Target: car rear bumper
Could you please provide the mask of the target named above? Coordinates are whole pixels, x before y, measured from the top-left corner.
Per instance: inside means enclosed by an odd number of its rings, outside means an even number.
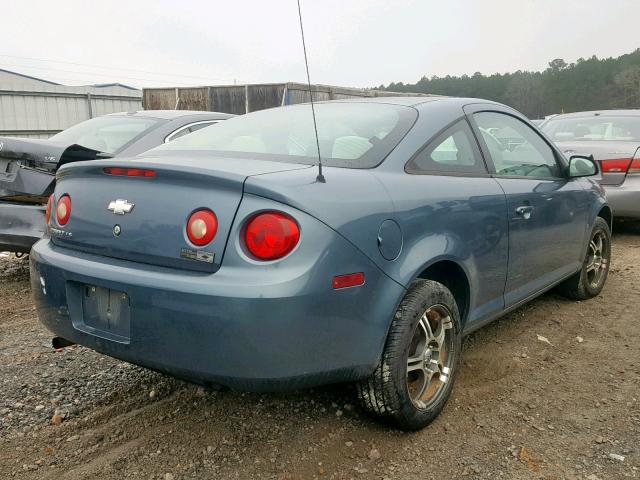
[[[198,382],[210,382],[244,390],[262,391],[288,390],[322,384],[359,379],[370,374],[378,361],[396,304],[404,289],[374,266],[372,262],[341,237],[335,235],[337,263],[318,260],[311,269],[276,275],[268,282],[248,276],[246,270],[223,267],[214,275],[150,266],[77,252],[53,245],[47,237],[34,245],[31,256],[31,283],[39,318],[56,335],[117,358]],[[89,285],[124,293],[130,303],[128,334],[122,338],[87,326],[82,298]],[[365,271],[366,285],[340,290],[332,290],[331,274]],[[327,263],[345,266],[342,272],[329,272]]]
[[[24,253],[28,253],[35,242],[36,242],[43,236],[45,227],[45,207],[38,205],[29,205],[5,202],[0,202],[0,251],[8,251]]]
[[[640,218],[640,174],[627,175],[625,182],[618,186],[604,185],[607,196],[607,200],[612,210],[614,217],[636,218]]]

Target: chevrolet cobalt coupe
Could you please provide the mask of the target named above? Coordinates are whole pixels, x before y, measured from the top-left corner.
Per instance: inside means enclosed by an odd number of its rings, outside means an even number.
[[[197,382],[255,391],[294,389],[321,384],[354,381],[364,408],[406,429],[419,429],[434,419],[449,398],[459,366],[462,336],[556,286],[573,299],[587,299],[601,292],[609,270],[611,213],[599,184],[589,178],[599,171],[591,159],[577,156],[569,160],[519,113],[505,106],[480,100],[437,97],[403,97],[317,103],[317,140],[309,104],[255,112],[194,133],[132,159],[79,162],[61,167],[48,209],[48,236],[34,246],[31,257],[31,280],[39,318],[56,336],[55,345],[81,344],[108,355]],[[490,132],[502,132],[507,144]],[[319,175],[318,148],[324,169]]]

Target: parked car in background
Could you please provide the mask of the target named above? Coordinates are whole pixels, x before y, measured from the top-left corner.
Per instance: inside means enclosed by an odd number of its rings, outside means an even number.
[[[579,154],[592,156],[600,165],[602,176],[600,182],[606,190],[608,201],[616,217],[640,218],[640,110],[604,110],[591,112],[581,112],[557,115],[544,122],[541,128],[558,146],[567,155]]]
[[[317,141],[309,104],[252,112],[159,147],[135,158],[81,162],[63,166],[48,205],[48,235],[33,247],[30,259],[32,291],[40,320],[56,335],[54,346],[78,343],[112,356],[201,383],[213,383],[246,390],[283,390],[353,380],[366,410],[391,419],[402,429],[419,429],[433,420],[445,405],[458,372],[463,336],[557,285],[568,297],[585,300],[601,293],[609,269],[611,214],[599,185],[589,178],[598,171],[592,159],[577,156],[569,160],[519,113],[503,105],[474,99],[395,97],[316,104]],[[507,132],[506,144],[488,132]],[[319,176],[317,144],[323,160],[323,176]]]
[[[6,250],[21,253],[28,253],[32,245],[41,237],[45,230],[44,215],[46,202],[54,187],[56,170],[61,166],[74,161],[136,155],[156,146],[231,117],[234,115],[213,112],[158,110],[111,114],[91,119],[75,125],[45,140],[0,137],[0,251]]]

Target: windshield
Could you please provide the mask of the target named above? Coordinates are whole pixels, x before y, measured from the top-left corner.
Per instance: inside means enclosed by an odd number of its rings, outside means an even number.
[[[317,146],[310,103],[259,111],[231,119],[212,127],[206,128],[156,148],[151,151],[200,150],[216,152],[229,157],[261,159],[293,163],[317,164]],[[315,105],[319,141],[323,164],[330,166],[353,168],[371,168],[379,165],[411,127],[418,113],[412,107],[374,103],[324,103]]]
[[[115,154],[137,137],[145,133],[159,123],[157,119],[128,116],[101,116],[79,123],[53,136],[51,140],[72,144],[77,144],[87,148],[110,154]]]
[[[640,116],[592,116],[594,117],[552,119],[542,126],[542,130],[555,141],[559,142],[564,141],[640,141]]]

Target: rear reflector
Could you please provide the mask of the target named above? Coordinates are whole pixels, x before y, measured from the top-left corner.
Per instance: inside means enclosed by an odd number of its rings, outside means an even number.
[[[56,216],[58,224],[62,226],[66,224],[69,220],[71,215],[72,206],[70,197],[67,195],[63,195],[58,201],[56,211]]]
[[[54,198],[54,194],[50,195],[47,204],[45,214],[45,219],[46,225],[49,225],[53,208]]]
[[[110,175],[124,176],[135,177],[155,177],[156,173],[154,170],[133,168],[108,167],[103,169],[103,172]]]
[[[602,171],[604,173],[625,173],[627,172],[632,161],[632,158],[625,158],[623,159],[607,159],[601,161]]]
[[[341,275],[334,277],[332,283],[334,289],[339,289],[357,286],[363,285],[365,282],[365,276],[363,272]]]
[[[207,245],[209,243],[213,240],[217,232],[218,226],[218,221],[214,212],[208,209],[201,209],[192,214],[187,223],[187,235],[189,239],[194,245],[201,246]]]

